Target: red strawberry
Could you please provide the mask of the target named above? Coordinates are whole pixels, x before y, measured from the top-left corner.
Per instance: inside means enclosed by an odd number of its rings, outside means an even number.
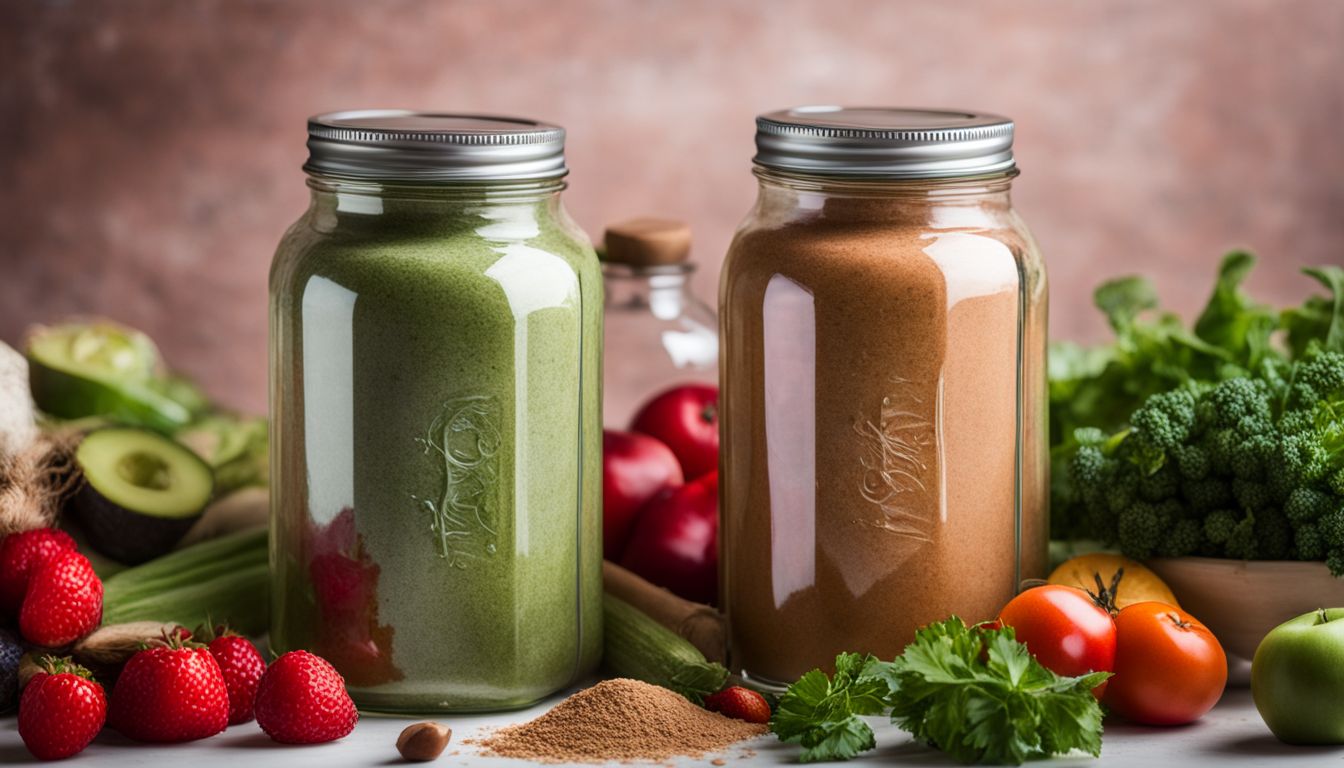
[[[103,599],[103,586],[86,557],[76,551],[67,551],[36,568],[31,575],[19,615],[20,634],[30,643],[47,648],[58,648],[72,644],[98,627],[102,617]]]
[[[209,737],[225,730],[229,716],[229,696],[224,676],[210,651],[201,644],[183,640],[175,633],[156,642],[154,646],[138,652],[127,661],[112,692],[108,724],[129,738],[150,742],[182,742]]]
[[[340,674],[325,660],[308,651],[289,651],[271,664],[261,679],[255,702],[255,716],[260,727],[277,742],[299,744],[327,742],[344,737],[353,731],[358,715]]]
[[[103,727],[107,709],[103,687],[93,680],[89,671],[65,658],[44,657],[40,663],[41,670],[33,676],[22,694],[18,719],[18,731],[27,749],[40,760],[54,760],[69,757],[83,750]]]
[[[229,700],[229,725],[244,723],[253,719],[253,706],[259,681],[266,669],[265,661],[252,643],[225,627],[211,628],[202,626],[194,634],[197,640],[207,643],[208,650],[218,663],[225,681]]]
[[[751,723],[764,724],[769,722],[771,715],[770,706],[760,693],[740,686],[732,686],[705,698],[704,707],[711,711],[718,712],[726,716]]]
[[[30,576],[34,569],[62,552],[76,550],[75,542],[66,532],[52,528],[43,528],[9,535],[0,544],[0,614],[17,616],[25,594]]]

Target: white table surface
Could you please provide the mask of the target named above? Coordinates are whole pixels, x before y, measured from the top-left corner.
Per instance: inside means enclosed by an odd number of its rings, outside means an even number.
[[[1084,757],[1055,758],[1049,766],[1141,766],[1153,768],[1170,765],[1193,766],[1344,765],[1344,748],[1291,748],[1276,741],[1258,717],[1247,689],[1231,689],[1216,709],[1197,724],[1170,729],[1144,728],[1117,721],[1107,723],[1101,761]],[[216,737],[180,745],[143,745],[106,730],[88,748],[65,764],[118,768],[137,766],[169,766],[195,768],[235,768],[280,765],[286,768],[401,765],[394,745],[398,733],[413,720],[364,715],[352,735],[335,743],[299,747],[278,745],[263,734],[254,722],[232,727]],[[441,717],[437,719],[453,728],[453,741],[434,766],[531,766],[531,762],[483,757],[461,740],[482,734],[485,729],[532,719],[558,701],[560,697],[531,709],[507,714]],[[912,743],[908,735],[881,719],[873,719],[879,748],[850,764],[878,764],[892,766],[939,766],[956,764],[940,753]],[[797,749],[768,736],[739,745],[722,754],[662,761],[655,765],[708,766],[713,758],[723,758],[729,766],[796,764]],[[0,765],[37,763],[25,750],[18,735],[15,717],[0,718]]]

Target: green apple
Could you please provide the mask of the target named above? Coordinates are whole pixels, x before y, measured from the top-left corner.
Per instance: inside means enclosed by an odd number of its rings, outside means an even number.
[[[1275,736],[1288,744],[1344,744],[1344,607],[1318,610],[1285,622],[1267,634],[1258,647],[1252,663],[1252,694],[1259,713]]]

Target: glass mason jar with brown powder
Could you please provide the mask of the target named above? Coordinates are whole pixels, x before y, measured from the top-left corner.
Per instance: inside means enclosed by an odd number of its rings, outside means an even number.
[[[729,622],[730,662],[748,678],[767,685],[788,683],[814,667],[829,669],[837,653],[850,650],[894,658],[924,624],[955,614],[970,622],[992,619],[1024,579],[1044,576],[1047,541],[1046,287],[1044,267],[1033,239],[1011,204],[1013,122],[987,114],[880,108],[807,107],[766,114],[757,120],[755,172],[761,182],[757,204],[739,230],[727,255],[721,281],[722,600]]]

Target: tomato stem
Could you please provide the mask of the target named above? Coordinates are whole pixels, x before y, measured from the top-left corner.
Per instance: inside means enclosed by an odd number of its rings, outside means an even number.
[[[1119,610],[1117,603],[1119,586],[1124,574],[1124,569],[1122,567],[1117,569],[1108,588],[1105,584],[1100,573],[1094,570],[1094,578],[1097,588],[1096,592],[1085,590],[1097,605],[1113,616],[1118,614]]]
[[[1184,621],[1179,615],[1174,612],[1168,612],[1167,614],[1168,618],[1172,621],[1174,626],[1181,629],[1189,629],[1192,625],[1188,622]]]

